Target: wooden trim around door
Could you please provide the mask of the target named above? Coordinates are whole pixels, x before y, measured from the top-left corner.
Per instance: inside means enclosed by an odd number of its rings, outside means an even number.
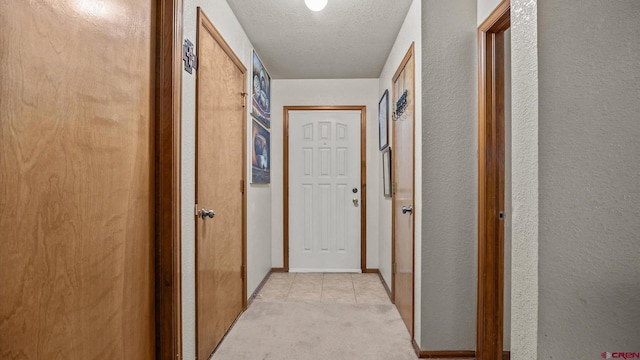
[[[181,147],[181,83],[182,69],[181,65],[182,17],[183,0],[159,0],[157,4],[156,22],[157,26],[156,39],[155,116],[156,120],[155,133],[155,271],[156,358],[160,360],[182,359],[181,277]]]
[[[396,164],[397,156],[392,156],[392,216],[391,214],[392,226],[391,250],[392,262],[391,301],[395,304],[395,269],[394,265],[396,261],[395,246],[395,220],[396,198],[394,189],[396,168]],[[412,304],[412,320],[411,333],[412,339],[414,334],[415,320],[415,217],[412,226],[412,266],[413,270],[412,277],[412,295],[413,299]],[[413,41],[397,69],[392,79],[393,85],[402,73],[411,58],[415,56],[415,45]],[[413,88],[414,100],[412,106],[412,113],[414,117],[414,121],[412,134],[413,138],[413,162],[412,166],[413,176],[413,195],[412,204],[415,204],[415,114],[415,104],[417,100],[415,97],[415,68],[414,75]],[[392,144],[389,145],[394,147],[397,142],[395,127],[395,122],[393,122]],[[395,87],[392,86],[392,103],[395,101],[395,97],[399,94],[395,94]],[[415,57],[414,59],[414,68],[415,66]]]
[[[289,173],[289,138],[288,133],[289,115],[289,111],[307,111],[311,110],[338,111],[361,111],[361,124],[360,128],[361,134],[360,140],[361,144],[361,163],[360,167],[361,177],[361,269],[364,274],[367,270],[366,263],[366,207],[367,203],[366,198],[367,194],[366,187],[366,106],[354,105],[356,106],[285,106],[283,115],[284,123],[284,138],[283,191],[284,196],[283,213],[283,255],[283,270],[288,273],[289,269],[289,181],[288,177]]]
[[[510,27],[510,0],[504,0],[478,29],[479,98],[478,103],[478,259],[477,337],[476,350],[478,360],[492,360],[503,356],[503,347],[504,237],[504,223],[499,215],[504,209],[504,50],[504,31]]]

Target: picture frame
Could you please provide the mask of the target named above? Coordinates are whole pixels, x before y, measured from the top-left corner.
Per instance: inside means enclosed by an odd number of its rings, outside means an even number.
[[[252,122],[252,141],[251,146],[252,158],[252,171],[251,184],[270,184],[270,132],[260,123],[254,119]]]
[[[270,129],[270,86],[271,78],[254,48],[252,55],[252,75],[251,98],[251,115],[261,123],[266,129]]]
[[[380,100],[378,105],[379,129],[379,150],[381,151],[389,146],[389,93],[387,88],[383,94]]]
[[[382,153],[383,180],[383,195],[386,197],[392,197],[392,158],[391,149],[388,145]]]

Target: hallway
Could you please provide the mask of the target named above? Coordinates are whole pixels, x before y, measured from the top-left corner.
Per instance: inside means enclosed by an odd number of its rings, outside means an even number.
[[[463,359],[494,360],[640,358],[640,0],[374,0],[352,1],[328,0],[6,0],[0,6],[0,359],[268,360],[347,359]]]
[[[377,274],[321,273],[273,273],[248,309],[241,316],[213,355],[213,360],[274,359],[282,360],[313,359],[385,360],[392,359],[416,359],[409,335],[395,307],[390,301]]]

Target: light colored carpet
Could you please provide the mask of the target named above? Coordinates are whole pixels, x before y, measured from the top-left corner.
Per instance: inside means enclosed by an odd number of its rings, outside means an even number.
[[[417,359],[411,344],[410,336],[395,307],[389,304],[381,305],[265,302],[255,301],[239,319],[210,359],[217,360],[390,360]]]

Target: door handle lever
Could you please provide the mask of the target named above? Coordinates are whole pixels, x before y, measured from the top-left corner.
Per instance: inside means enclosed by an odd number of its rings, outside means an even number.
[[[409,213],[412,214],[413,208],[411,205],[409,206],[403,206],[402,205],[401,210],[403,214]]]

